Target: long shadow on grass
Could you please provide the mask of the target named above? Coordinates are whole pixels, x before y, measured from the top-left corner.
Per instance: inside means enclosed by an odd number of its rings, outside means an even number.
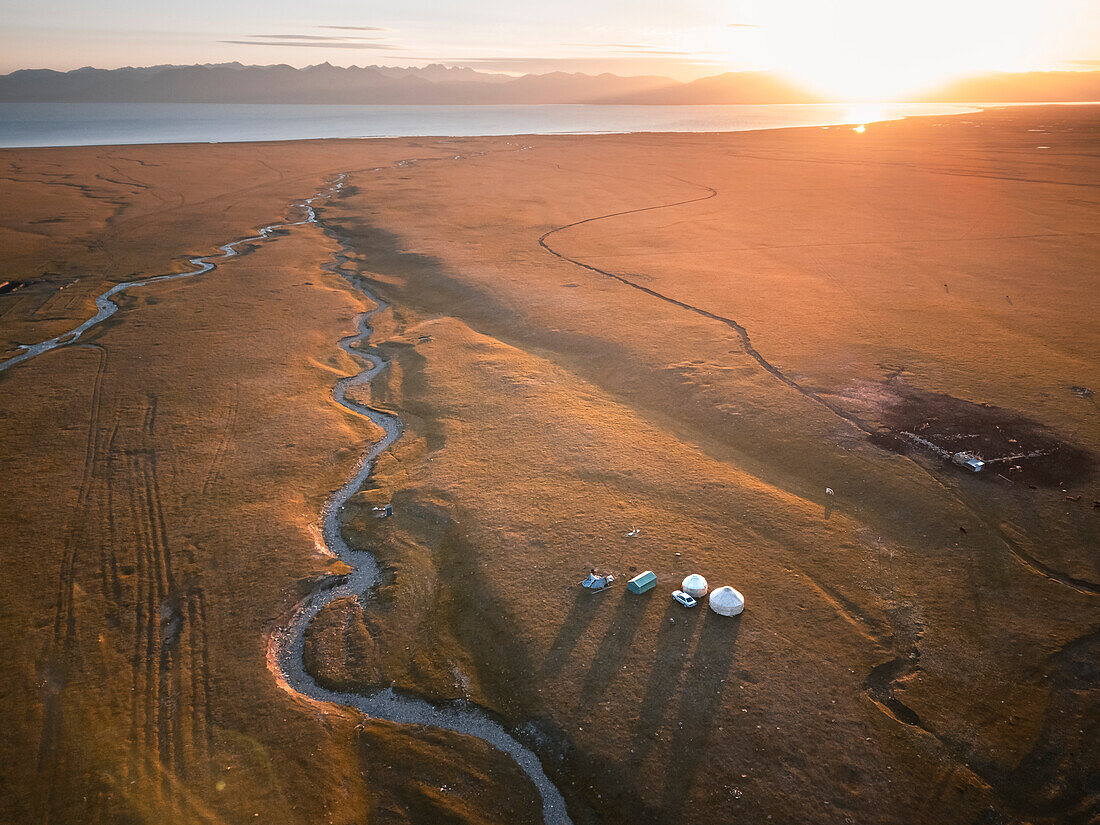
[[[599,607],[604,604],[607,594],[583,592],[578,588],[575,594],[575,599],[546,657],[539,670],[539,681],[546,682],[554,678],[564,667],[573,649],[588,626]]]
[[[581,688],[580,701],[582,707],[588,707],[602,696],[610,683],[621,670],[630,650],[632,642],[652,594],[639,596],[624,593],[620,598],[609,626],[601,641]]]
[[[672,742],[669,749],[661,811],[665,819],[672,821],[690,793],[691,784],[708,752],[707,740],[717,733],[715,718],[720,707],[733,661],[736,641],[742,621],[708,613],[702,617],[702,631],[689,668],[685,673],[683,689],[679,698],[677,724],[672,725]]]
[[[663,618],[654,659],[645,693],[641,703],[631,745],[630,770],[632,774],[640,767],[656,740],[656,736],[668,712],[670,704],[679,686],[684,668],[689,663],[693,641],[702,617],[701,613],[694,610],[686,610],[671,600]]]

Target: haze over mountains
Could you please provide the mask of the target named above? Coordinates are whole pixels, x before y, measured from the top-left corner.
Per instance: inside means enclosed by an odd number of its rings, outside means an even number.
[[[828,102],[827,100],[768,72],[729,72],[684,83],[662,76],[624,76],[555,72],[515,77],[435,64],[421,68],[367,67],[336,67],[326,63],[299,69],[286,65],[254,66],[232,63],[188,66],[161,66],[107,70],[84,68],[67,72],[48,70],[20,70],[0,77],[0,102],[306,103],[343,104],[536,104],[565,103],[638,104],[728,104]],[[1042,72],[988,74],[959,80],[913,99],[925,101],[1100,101],[1100,71],[1086,72]]]

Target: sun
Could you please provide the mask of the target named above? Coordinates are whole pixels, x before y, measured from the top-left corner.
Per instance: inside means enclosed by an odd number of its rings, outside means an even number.
[[[727,52],[732,60],[750,60],[783,74],[795,82],[830,99],[850,101],[899,100],[933,88],[955,77],[983,70],[1017,68],[1030,46],[1035,6],[1006,0],[996,5],[976,0],[929,0],[919,5],[863,0],[839,0],[830,4],[797,0],[780,0],[765,7],[752,28],[732,28],[727,35]]]
[[[880,100],[899,99],[934,87],[975,67],[969,52],[952,48],[943,41],[954,39],[942,32],[925,30],[902,19],[898,9],[888,3],[873,14],[834,16],[824,25],[811,31],[801,27],[793,28],[782,52],[781,72],[822,94],[844,100]]]

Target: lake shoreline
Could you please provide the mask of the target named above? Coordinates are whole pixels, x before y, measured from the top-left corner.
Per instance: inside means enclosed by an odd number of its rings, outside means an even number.
[[[636,134],[709,134],[805,127],[820,127],[977,112],[977,106],[968,104],[879,104],[623,105],[579,104],[424,105],[220,104],[0,103],[0,148],[13,149],[112,146],[248,143],[350,139],[507,137]]]

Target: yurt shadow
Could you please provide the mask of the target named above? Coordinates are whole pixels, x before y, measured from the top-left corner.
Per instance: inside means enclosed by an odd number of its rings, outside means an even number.
[[[553,679],[564,667],[577,643],[591,622],[595,614],[605,604],[606,594],[590,593],[579,589],[574,590],[575,598],[541,667],[538,675],[541,680]]]
[[[691,658],[691,666],[687,669],[677,704],[677,720],[671,725],[672,739],[666,759],[667,766],[661,809],[664,818],[671,821],[690,795],[691,784],[702,762],[707,756],[706,741],[716,733],[715,719],[719,712],[733,662],[742,620],[715,615],[708,612],[703,616],[703,627]]]
[[[650,600],[648,597],[623,594],[620,598],[607,630],[602,639],[581,687],[580,700],[582,707],[588,707],[602,696],[611,681],[620,671],[630,651],[632,642]]]
[[[687,610],[674,602],[670,602],[662,619],[653,663],[635,726],[631,744],[630,765],[633,772],[641,765],[654,743],[656,735],[669,710],[671,702],[680,684],[682,671],[689,665],[694,637],[701,622],[705,617],[699,610]]]

